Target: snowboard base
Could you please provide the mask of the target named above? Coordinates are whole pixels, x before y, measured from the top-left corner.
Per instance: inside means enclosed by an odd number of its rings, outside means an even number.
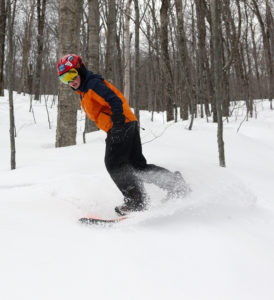
[[[79,222],[83,224],[90,225],[100,225],[107,224],[111,225],[112,224],[119,223],[119,222],[127,219],[127,217],[120,217],[113,219],[105,219],[93,216],[87,216],[89,217],[84,217],[79,219]]]

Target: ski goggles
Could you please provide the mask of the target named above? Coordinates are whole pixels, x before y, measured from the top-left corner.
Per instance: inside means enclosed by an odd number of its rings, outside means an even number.
[[[69,82],[71,82],[75,80],[78,75],[78,71],[74,68],[71,69],[65,73],[59,76],[59,79],[65,84],[69,84]]]

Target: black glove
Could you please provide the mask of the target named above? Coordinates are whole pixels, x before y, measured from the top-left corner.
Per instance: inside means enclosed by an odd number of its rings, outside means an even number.
[[[123,125],[125,122],[125,116],[124,114],[119,112],[116,112],[111,115],[111,119],[113,123],[113,127],[117,126],[118,125]]]
[[[125,118],[124,114],[120,113],[114,113],[111,115],[111,119],[113,123],[113,127],[111,129],[109,133],[109,138],[111,143],[114,144],[123,143],[125,138],[125,128],[124,126],[125,122]]]

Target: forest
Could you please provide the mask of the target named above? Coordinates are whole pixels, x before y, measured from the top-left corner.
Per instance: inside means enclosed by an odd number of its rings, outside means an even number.
[[[230,116],[236,101],[243,100],[246,107],[246,119],[256,116],[256,109],[253,104],[253,99],[269,99],[270,109],[273,109],[274,86],[273,77],[274,37],[273,2],[269,0],[209,0],[37,0],[1,0],[0,33],[1,42],[0,55],[0,96],[5,88],[10,91],[31,95],[30,101],[39,101],[42,94],[58,95],[58,120],[56,142],[57,147],[75,144],[76,126],[76,113],[80,108],[80,104],[73,92],[59,84],[57,79],[56,64],[59,58],[69,53],[75,53],[81,56],[88,69],[100,74],[115,85],[127,98],[137,117],[140,109],[153,112],[166,111],[168,121],[181,119],[188,120],[190,130],[196,117],[209,118],[218,123],[219,146],[222,146],[222,119]],[[85,132],[94,131],[94,125],[87,119]],[[12,98],[10,100],[12,112]]]

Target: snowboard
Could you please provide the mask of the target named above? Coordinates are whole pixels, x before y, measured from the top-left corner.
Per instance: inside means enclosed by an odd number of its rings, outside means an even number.
[[[98,217],[92,216],[87,216],[89,217],[84,217],[79,219],[79,222],[83,224],[90,225],[112,225],[120,222],[124,220],[128,219],[128,217],[120,217],[112,219],[106,219]]]

